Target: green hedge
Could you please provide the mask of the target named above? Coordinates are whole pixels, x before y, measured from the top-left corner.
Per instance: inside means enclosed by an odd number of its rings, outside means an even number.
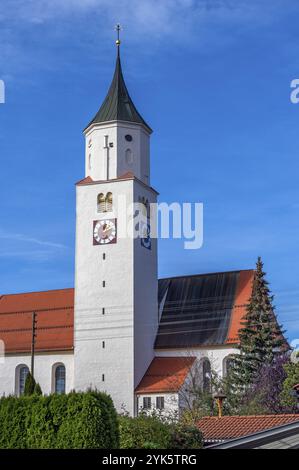
[[[151,416],[141,415],[136,418],[132,418],[127,416],[119,416],[120,442],[120,447],[124,449],[140,449],[144,448],[151,449],[197,449],[202,447],[202,435],[198,428],[191,426],[185,426],[179,423],[171,423],[163,422],[159,417]]]
[[[28,397],[5,397],[0,399],[0,448],[56,449],[61,448],[65,449],[94,448],[119,448],[119,442],[118,419],[111,398],[103,393],[95,392],[71,393],[67,395],[59,395],[41,396],[35,395]]]

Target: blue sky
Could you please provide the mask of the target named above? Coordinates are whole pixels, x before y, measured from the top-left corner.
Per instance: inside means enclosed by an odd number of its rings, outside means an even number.
[[[114,24],[122,23],[122,62],[127,85],[138,109],[154,130],[152,138],[152,184],[160,193],[160,201],[200,201],[204,203],[204,246],[198,251],[184,250],[183,240],[163,240],[159,241],[159,275],[164,276],[252,268],[259,254],[263,258],[280,320],[286,327],[289,339],[299,338],[299,237],[298,140],[299,106],[290,102],[290,82],[299,76],[299,4],[291,0],[162,0],[118,0],[2,0],[0,7],[0,78],[6,83],[6,103],[0,105],[1,202],[0,242],[0,292],[7,293],[68,287],[73,285],[74,268],[75,202],[74,183],[84,176],[84,142],[82,131],[99,107],[110,83],[115,63]]]

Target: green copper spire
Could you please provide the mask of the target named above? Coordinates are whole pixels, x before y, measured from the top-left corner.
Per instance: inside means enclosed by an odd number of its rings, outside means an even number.
[[[88,124],[87,129],[91,124],[113,121],[118,121],[131,122],[141,124],[146,127],[149,132],[152,132],[151,128],[147,124],[137,110],[128,92],[123,76],[120,57],[120,41],[119,36],[120,26],[116,25],[117,35],[118,33],[116,42],[117,48],[117,56],[114,76],[107,95],[102,105],[92,121]]]

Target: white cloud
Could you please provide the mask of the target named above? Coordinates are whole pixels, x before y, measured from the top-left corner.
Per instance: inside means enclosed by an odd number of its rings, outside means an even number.
[[[184,50],[184,45],[208,53],[215,48],[225,48],[238,39],[239,35],[256,29],[278,20],[291,9],[298,11],[299,7],[290,0],[193,0],[0,0],[0,49],[1,61],[0,70],[1,78],[7,77],[11,80],[30,68],[32,77],[34,69],[46,68],[52,70],[64,66],[58,61],[62,59],[55,52],[63,43],[63,37],[67,37],[77,55],[98,53],[102,60],[102,71],[107,57],[106,51],[111,45],[114,24],[120,22],[124,30],[122,34],[123,40],[126,44],[133,43],[135,60],[139,53],[154,55],[163,42],[165,48],[175,47]],[[64,56],[64,61],[68,60],[67,52]],[[66,50],[71,54],[69,44]]]
[[[39,262],[47,261],[53,258],[53,253],[46,250],[24,250],[20,251],[10,251],[0,252],[0,258],[15,258],[30,261],[41,261]]]
[[[67,248],[64,245],[57,243],[46,241],[41,240],[31,237],[26,236],[22,234],[16,233],[6,233],[2,231],[0,231],[0,239],[5,240],[16,241],[28,243],[47,247],[52,248],[63,249]]]
[[[1,259],[18,258],[24,260],[42,262],[58,257],[66,253],[67,247],[62,244],[50,241],[42,240],[19,233],[7,233],[1,230],[0,231],[0,240],[2,240],[0,254]]]
[[[146,41],[146,35],[150,34],[152,38],[170,36],[174,39],[186,36],[192,31],[200,35],[201,31],[210,32],[209,27],[213,28],[219,23],[227,23],[244,24],[252,22],[263,23],[270,20],[275,10],[279,16],[277,8],[289,1],[275,0],[269,3],[269,0],[213,0],[62,0],[2,0],[0,8],[0,22],[11,21],[23,21],[37,24],[61,19],[70,21],[79,15],[84,19],[84,15],[96,14],[99,18],[99,31],[105,29],[111,31],[112,25],[119,21],[127,27],[133,39],[140,41],[141,37]]]

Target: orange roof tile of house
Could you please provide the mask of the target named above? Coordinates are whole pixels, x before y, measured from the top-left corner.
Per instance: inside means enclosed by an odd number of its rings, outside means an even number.
[[[142,380],[136,389],[136,393],[142,394],[177,392],[181,389],[196,358],[194,357],[155,357],[146,372]]]
[[[37,327],[36,334],[36,351],[50,351],[73,350],[74,300],[74,289],[64,289],[48,291],[18,294],[4,295],[0,296],[0,338],[4,343],[5,349],[5,353],[23,353],[30,352],[31,348],[32,330],[32,313],[36,312]]]
[[[299,421],[299,415],[293,414],[280,414],[275,415],[260,415],[238,416],[222,416],[221,418],[217,417],[203,417],[198,422],[198,428],[202,431],[205,442],[216,442],[241,437],[276,427],[294,422]]]

